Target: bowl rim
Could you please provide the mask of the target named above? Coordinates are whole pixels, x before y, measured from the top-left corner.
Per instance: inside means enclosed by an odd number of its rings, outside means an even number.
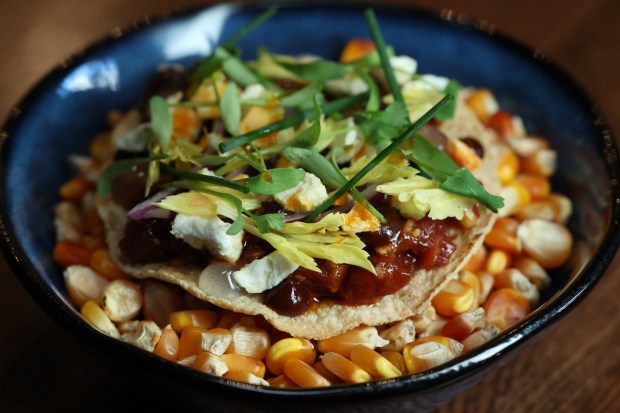
[[[11,110],[0,130],[0,200],[5,192],[5,160],[9,138],[20,122],[20,116],[55,79],[78,66],[86,56],[147,28],[223,5],[231,6],[237,12],[261,10],[275,3],[281,9],[307,8],[358,11],[370,6],[378,13],[405,13],[443,21],[446,25],[483,34],[525,58],[529,58],[567,87],[576,99],[590,108],[590,120],[603,142],[602,158],[605,163],[611,198],[609,226],[605,235],[588,263],[575,278],[523,320],[485,344],[433,369],[388,380],[375,381],[371,383],[341,385],[318,389],[279,389],[246,384],[223,378],[208,375],[176,364],[100,333],[83,320],[77,311],[72,308],[39,276],[13,234],[4,202],[0,202],[0,247],[13,273],[41,308],[62,327],[102,355],[184,383],[202,387],[204,391],[222,392],[244,398],[259,396],[265,400],[277,395],[281,402],[312,402],[351,399],[364,400],[371,397],[402,395],[403,391],[422,393],[471,376],[489,366],[496,360],[532,338],[574,308],[591,290],[604,274],[620,245],[620,197],[618,151],[616,141],[600,108],[576,81],[546,54],[498,30],[494,24],[453,10],[434,11],[411,5],[404,6],[367,2],[336,4],[325,1],[300,1],[288,2],[282,0],[274,2],[264,1],[248,4],[238,2],[222,3],[148,16],[112,31],[86,46],[52,69],[32,86]]]

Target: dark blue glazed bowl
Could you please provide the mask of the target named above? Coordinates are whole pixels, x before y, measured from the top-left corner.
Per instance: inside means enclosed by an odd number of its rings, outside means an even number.
[[[436,369],[388,381],[315,390],[289,390],[262,388],[208,376],[174,364],[98,333],[83,321],[67,300],[60,269],[52,262],[51,253],[54,243],[53,208],[57,200],[57,188],[71,175],[66,160],[69,153],[85,153],[92,137],[105,128],[106,113],[112,109],[126,110],[137,102],[145,82],[163,62],[190,65],[258,14],[260,10],[232,5],[222,5],[157,21],[96,44],[43,79],[19,105],[19,109],[10,117],[0,138],[0,235],[6,256],[18,278],[44,310],[79,339],[109,359],[137,366],[157,380],[165,381],[172,397],[180,395],[194,407],[222,411],[271,411],[289,405],[297,411],[425,411],[448,400],[502,362],[571,309],[593,288],[610,262],[620,242],[619,220],[618,155],[614,140],[596,106],[567,75],[541,55],[501,35],[489,31],[484,24],[447,15],[443,17],[411,9],[376,8],[385,39],[399,52],[417,58],[420,73],[433,73],[456,78],[466,85],[485,86],[493,90],[503,107],[522,116],[528,131],[547,137],[559,152],[559,172],[553,185],[574,200],[574,213],[570,225],[577,245],[570,267],[555,274],[548,300],[529,317],[484,346]],[[335,58],[344,43],[352,37],[370,37],[360,7],[288,6],[239,44],[249,58],[261,45],[279,53],[311,53]]]

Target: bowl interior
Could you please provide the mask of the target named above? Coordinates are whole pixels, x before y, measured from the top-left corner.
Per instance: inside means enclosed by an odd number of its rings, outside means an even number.
[[[226,38],[258,14],[256,10],[224,5],[173,17],[92,47],[65,67],[55,70],[36,87],[20,105],[21,113],[10,119],[6,126],[9,137],[2,148],[1,207],[8,238],[20,260],[19,277],[36,277],[67,302],[61,272],[50,257],[54,242],[53,209],[58,200],[57,189],[71,175],[66,156],[73,153],[86,153],[91,139],[105,128],[106,115],[110,109],[126,110],[138,102],[145,82],[162,64],[180,64],[188,66],[212,50],[212,45]],[[612,140],[598,120],[590,102],[570,80],[554,67],[516,43],[470,26],[443,20],[433,15],[413,10],[381,10],[377,14],[386,42],[394,46],[396,53],[412,56],[419,62],[419,73],[432,73],[455,78],[465,85],[489,87],[506,109],[522,116],[528,132],[546,137],[559,153],[559,171],[554,182],[555,188],[574,200],[574,213],[570,223],[579,253],[570,268],[557,272],[552,293],[557,293],[570,284],[569,279],[582,277],[584,267],[590,267],[611,225],[617,191],[609,175],[617,175],[617,166],[603,155],[615,151]],[[257,48],[263,46],[277,53],[310,53],[336,59],[343,44],[352,37],[370,37],[360,8],[289,7],[282,10],[266,24],[262,25],[240,43],[245,58],[255,56]]]

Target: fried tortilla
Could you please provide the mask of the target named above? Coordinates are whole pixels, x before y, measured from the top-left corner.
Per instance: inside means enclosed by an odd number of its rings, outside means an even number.
[[[261,315],[276,328],[297,337],[312,339],[325,339],[345,332],[360,325],[375,326],[405,319],[422,313],[436,294],[452,279],[456,277],[459,271],[480,246],[495,220],[495,214],[485,208],[480,207],[480,216],[473,228],[456,230],[452,239],[455,249],[447,265],[431,270],[416,270],[408,283],[396,293],[382,297],[377,303],[369,305],[345,305],[329,302],[320,302],[304,314],[290,317],[281,315],[263,303],[261,294],[240,294],[233,297],[218,293],[216,286],[211,287],[199,281],[203,269],[162,263],[142,265],[132,265],[122,261],[119,246],[127,221],[127,211],[106,197],[98,200],[98,208],[105,225],[110,255],[124,271],[138,278],[154,278],[177,285],[197,297],[222,308],[249,315]],[[490,192],[497,192],[499,188],[495,175],[499,146],[494,143],[493,134],[486,129],[460,99],[455,115],[451,120],[444,123],[440,130],[450,138],[474,137],[480,141],[485,152],[482,164],[474,173]]]

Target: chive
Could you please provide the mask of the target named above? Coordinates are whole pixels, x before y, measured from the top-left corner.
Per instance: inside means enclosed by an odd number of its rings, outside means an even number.
[[[203,182],[214,185],[219,186],[227,187],[247,194],[250,190],[246,187],[237,183],[215,176],[203,175],[203,174],[186,171],[179,170],[163,164],[162,169],[166,172],[170,173],[176,176],[187,180]]]
[[[255,19],[242,28],[232,36],[225,41],[222,45],[222,47],[229,49],[233,47],[244,37],[257,27],[263,23],[277,13],[278,7],[272,6],[262,13]]]
[[[385,74],[388,85],[395,101],[404,102],[401,90],[397,82],[386,50],[386,46],[375,15],[373,9],[367,9],[364,14],[379,55],[382,67]]]
[[[397,138],[387,147],[383,150],[361,170],[352,178],[326,200],[311,214],[306,218],[305,222],[311,222],[327,209],[339,198],[345,193],[349,191],[369,172],[398,148],[419,129],[430,120],[431,120],[436,113],[453,99],[452,95],[447,95],[434,106],[419,119],[411,125]]]
[[[315,109],[310,109],[292,116],[287,117],[283,119],[240,135],[227,141],[220,143],[219,147],[220,153],[225,153],[231,150],[244,145],[275,132],[283,130],[298,125],[305,120],[315,117]],[[368,92],[358,95],[348,96],[325,104],[321,109],[322,114],[328,115],[346,108],[362,100],[368,96]]]

